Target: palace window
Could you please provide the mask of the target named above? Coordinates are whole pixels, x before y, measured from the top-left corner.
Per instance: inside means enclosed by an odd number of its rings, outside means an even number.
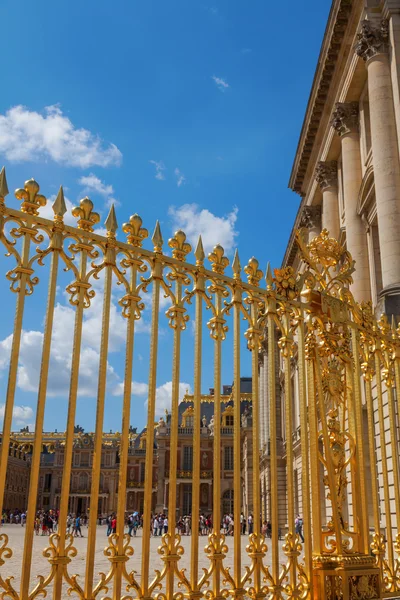
[[[145,480],[145,462],[141,462],[140,465],[140,482],[144,482]]]
[[[74,453],[73,461],[73,465],[75,466],[79,466],[80,464],[80,454],[76,452],[77,453]]]
[[[234,425],[234,419],[233,415],[227,415],[225,418],[225,423],[226,427],[233,427]]]
[[[224,449],[224,469],[227,470],[233,470],[234,457],[233,446],[225,446]]]
[[[183,470],[186,471],[191,471],[193,467],[193,447],[191,446],[184,446],[183,451]]]

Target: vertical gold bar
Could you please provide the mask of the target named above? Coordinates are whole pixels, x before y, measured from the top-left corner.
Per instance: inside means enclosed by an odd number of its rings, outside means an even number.
[[[260,424],[259,389],[258,354],[260,349],[259,332],[257,325],[257,321],[258,313],[256,300],[253,300],[251,308],[253,333],[253,337],[251,346],[252,356],[252,455],[253,478],[252,485],[253,489],[254,529],[257,551],[262,552],[261,536],[260,493],[260,460],[259,456],[260,440],[260,436],[259,432]],[[263,597],[261,570],[262,561],[256,559],[256,563],[254,571],[254,585],[255,597]],[[277,530],[278,526],[277,520],[273,529]]]
[[[154,428],[156,393],[156,382],[158,347],[159,301],[160,289],[160,284],[162,276],[162,265],[157,252],[154,258],[152,273],[153,281],[152,304],[152,318],[150,342],[149,388],[148,393],[147,431],[146,438],[145,478],[144,499],[142,550],[141,573],[141,580],[142,596],[145,600],[150,597],[149,584],[150,548],[150,534],[152,503],[153,473],[154,443]]]
[[[365,463],[363,442],[364,436],[362,414],[361,383],[361,372],[360,357],[359,334],[354,325],[351,332],[352,337],[354,368],[353,372],[354,390],[355,419],[356,431],[355,436],[358,461],[357,467],[359,484],[359,508],[361,515],[359,513],[359,521],[361,544],[360,550],[365,554],[369,554],[368,525],[368,517],[367,494],[365,475]]]
[[[321,513],[320,508],[321,496],[319,472],[320,465],[318,439],[317,409],[314,370],[314,363],[311,356],[307,356],[307,375],[308,401],[310,436],[310,463],[311,485],[312,511],[312,525],[313,537],[312,542],[313,546],[313,554],[320,555],[322,550],[321,537],[322,528],[321,525]]]
[[[96,416],[91,488],[87,551],[86,556],[85,593],[85,598],[91,598],[93,593],[94,562],[95,558],[96,540],[96,532],[101,464],[104,412],[107,371],[107,365],[109,334],[109,326],[111,299],[112,271],[111,263],[106,265],[105,271],[102,324],[100,351],[98,385]]]
[[[381,447],[381,454],[383,481],[386,531],[386,535],[389,567],[392,571],[394,568],[394,562],[393,545],[392,528],[391,513],[390,498],[389,481],[387,461],[386,442],[383,405],[381,369],[381,351],[380,342],[376,339],[375,356],[375,372],[377,396],[378,412]]]
[[[327,476],[332,499],[331,503],[332,507],[332,514],[334,529],[336,533],[336,543],[337,553],[341,554],[343,550],[343,546],[341,532],[341,525],[338,512],[338,506],[334,498],[336,487],[334,476],[334,471],[329,444],[329,437],[326,419],[324,398],[321,373],[320,360],[317,350],[315,350],[315,361],[314,359],[316,385],[318,397],[319,415],[321,423],[325,450],[325,457],[327,468]]]
[[[35,435],[30,472],[28,502],[28,506],[33,508],[27,511],[21,578],[21,599],[28,599],[31,569],[32,551],[37,498],[41,455],[42,451],[43,427],[50,357],[51,341],[53,326],[54,311],[56,292],[56,287],[59,257],[58,250],[52,253],[48,287],[47,310],[44,331],[41,366],[36,414],[35,429]]]
[[[126,350],[124,376],[124,384],[120,449],[120,459],[118,489],[117,516],[117,542],[118,556],[123,556],[126,498],[129,442],[130,412],[131,406],[132,380],[132,373],[136,309],[136,304],[139,298],[135,297],[136,291],[137,271],[142,263],[141,260],[134,257],[127,261],[130,265],[130,292],[129,309],[127,313]],[[122,596],[121,592],[122,582],[122,562],[118,561],[116,575],[114,579],[113,594],[114,600],[118,599]],[[150,535],[150,524],[147,532],[143,528],[143,538]],[[151,503],[152,494],[150,494],[150,501]]]
[[[399,538],[400,530],[399,493],[400,495],[399,472],[399,458],[397,450],[398,446],[398,437],[396,425],[396,418],[394,410],[394,406],[393,389],[392,390],[392,396],[390,409],[391,433],[392,455],[395,456],[396,466],[393,461],[393,467],[396,473],[396,478],[394,482],[396,493],[396,518],[398,530],[398,534],[397,538]],[[395,388],[397,401],[399,404],[400,392],[400,349],[398,340],[396,340],[396,345],[393,357],[395,378]]]
[[[304,317],[304,313],[302,309],[297,330],[298,340],[298,368],[299,374],[298,378],[299,394],[300,421],[302,470],[301,474],[302,488],[302,514],[304,526],[304,534],[305,540],[304,545],[304,557],[305,571],[311,586],[313,581],[311,575],[312,569],[312,550],[311,527],[310,479],[309,466],[309,454],[308,456],[309,444],[307,406],[306,377],[305,354]],[[318,462],[318,455],[314,454],[313,461]],[[309,595],[312,596],[312,588]]]
[[[241,536],[240,525],[242,488],[241,481],[241,408],[240,371],[240,342],[241,344],[240,332],[241,290],[239,289],[235,291],[234,302],[233,325],[233,362],[234,384],[233,394],[234,408],[234,482],[234,555],[234,579],[236,590],[241,589]],[[257,425],[257,421],[255,421],[253,415],[253,432]],[[252,386],[255,385],[253,380]],[[254,392],[252,396],[254,399]]]
[[[287,307],[284,316],[284,329],[285,345],[283,350],[284,362],[285,392],[285,412],[286,440],[286,454],[287,476],[287,499],[288,521],[288,533],[295,537],[294,495],[294,474],[293,463],[294,459],[293,446],[293,425],[292,402],[291,373],[292,337],[290,331],[290,315]],[[293,559],[290,563],[290,584],[296,589],[296,565]]]
[[[213,488],[213,530],[217,540],[220,540],[221,522],[221,372],[222,332],[218,329],[214,343],[214,434],[213,455],[214,465]],[[219,568],[215,568],[213,575],[213,588],[214,598],[221,598],[221,574]],[[216,284],[215,303],[215,308],[217,317],[221,316],[221,292],[218,284]]]
[[[399,532],[400,520],[400,493],[399,470],[398,440],[396,422],[394,391],[393,387],[394,383],[391,372],[386,379],[386,386],[388,397],[388,406],[391,450],[392,458],[393,480],[396,517],[396,524]],[[387,351],[387,359],[388,369],[391,369],[391,362]]]
[[[20,274],[19,290],[17,294],[12,342],[8,378],[2,436],[2,442],[0,448],[0,473],[5,475],[0,477],[0,509],[3,510],[3,505],[5,485],[9,451],[10,436],[12,424],[14,401],[16,386],[23,318],[28,275],[25,271]],[[28,214],[26,217],[26,224],[27,228],[24,232],[23,244],[21,256],[21,264],[17,266],[27,269],[29,260],[31,237],[28,229],[31,225],[32,219]]]
[[[72,462],[77,395],[78,387],[82,332],[84,301],[86,288],[80,285],[78,295],[75,317],[73,345],[70,380],[70,385],[64,457],[61,498],[60,499],[58,557],[65,557],[66,526],[68,512],[68,508]],[[55,577],[53,597],[56,600],[61,599],[63,574],[65,566],[59,562]],[[87,248],[83,244],[81,249],[80,269],[79,280],[78,284],[85,280],[87,265]]]
[[[195,330],[194,367],[194,423],[193,446],[193,467],[192,490],[192,519],[194,519],[192,528],[191,551],[191,590],[195,592],[198,591],[198,571],[199,549],[199,527],[195,525],[198,518],[199,512],[200,482],[200,474],[201,434],[200,430],[201,424],[201,380],[202,358],[202,298],[199,288],[201,289],[203,284],[203,278],[200,273],[196,282],[197,291],[196,295]],[[176,488],[174,492],[176,494]]]
[[[276,437],[277,425],[276,398],[276,387],[275,356],[276,352],[275,343],[275,324],[274,319],[275,309],[275,302],[271,298],[269,302],[267,322],[268,328],[268,385],[269,397],[270,419],[270,479],[271,501],[272,544],[272,574],[275,585],[277,586],[279,581],[279,573],[280,565],[279,560],[278,525],[279,520],[278,505],[277,484],[278,480],[277,467],[277,441]]]
[[[375,531],[378,535],[380,532],[380,524],[379,501],[377,482],[377,461],[375,443],[376,445],[375,436],[375,428],[373,404],[372,394],[371,377],[368,373],[365,377],[365,391],[367,408],[368,426],[368,437],[370,458],[371,478],[372,497],[373,503],[374,525]]]

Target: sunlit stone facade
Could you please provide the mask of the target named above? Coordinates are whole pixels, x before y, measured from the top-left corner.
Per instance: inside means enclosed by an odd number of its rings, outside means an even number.
[[[301,201],[283,261],[283,266],[291,266],[297,271],[302,269],[294,234],[301,226],[307,229],[309,241],[325,228],[349,250],[356,262],[356,268],[351,289],[357,302],[371,301],[377,316],[383,312],[398,319],[400,315],[400,165],[399,154],[400,132],[400,0],[333,0],[288,187],[300,195]],[[284,465],[277,482],[269,482],[269,441],[272,435],[277,438],[282,464],[285,460],[284,426],[272,434],[265,425],[265,435],[261,435],[261,485],[265,518],[269,517],[268,491],[271,485],[277,485],[281,493],[280,527],[286,526],[286,498]],[[293,386],[295,484],[298,490],[295,500],[297,509],[301,514],[301,433],[299,425],[299,403],[297,389]],[[268,424],[269,411],[266,366],[266,354],[262,353],[260,360],[260,390],[262,401],[261,413]],[[283,413],[285,394],[281,365],[277,363],[277,404],[278,416]],[[375,426],[380,502],[383,502],[381,446],[376,417]],[[393,487],[391,451],[388,446],[389,481]],[[348,518],[351,523],[351,497],[348,501]],[[385,415],[385,429],[389,429],[387,405]],[[329,518],[329,502],[322,509]],[[298,367],[293,359],[293,375]],[[367,450],[367,434],[363,441]],[[364,425],[367,418],[364,409]]]

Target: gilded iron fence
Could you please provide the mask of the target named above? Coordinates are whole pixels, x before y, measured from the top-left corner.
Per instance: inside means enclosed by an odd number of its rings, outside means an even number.
[[[24,600],[50,595],[58,600],[68,593],[81,599],[110,598],[207,599],[238,598],[381,598],[400,594],[399,532],[400,512],[397,405],[396,390],[400,390],[400,331],[383,317],[376,322],[370,305],[357,305],[349,290],[354,264],[349,254],[325,230],[307,246],[300,231],[297,236],[304,264],[297,275],[291,268],[266,270],[266,287],[259,286],[264,276],[255,257],[244,268],[245,282],[237,251],[232,264],[232,277],[224,274],[230,264],[220,244],[208,255],[209,269],[200,237],[191,263],[185,262],[192,249],[181,230],[167,242],[173,255],[166,254],[158,221],[152,237],[153,251],[142,247],[149,234],[136,213],[121,227],[128,241],[116,240],[117,222],[113,206],[106,220],[106,237],[93,231],[100,218],[87,197],[71,212],[77,220],[76,228],[64,224],[66,208],[61,187],[53,206],[54,221],[39,217],[39,209],[48,202],[33,179],[14,194],[22,202],[19,210],[6,206],[7,185],[3,169],[0,179],[0,238],[13,265],[6,275],[16,299],[0,459],[0,506],[3,502],[25,302],[39,284],[40,271],[50,262],[47,301],[30,475],[28,507],[36,506],[57,283],[61,267],[72,276],[66,290],[75,314],[58,533],[52,534],[43,556],[49,560],[47,573],[32,573],[35,510],[28,508],[19,590],[15,588],[6,568],[13,552],[6,532],[0,534],[0,597]],[[91,482],[91,507],[98,506],[110,322],[112,280],[121,284],[120,306],[126,322],[125,366],[118,489],[117,532],[110,535],[104,553],[110,562],[108,573],[95,573],[96,528],[97,510],[90,510],[84,578],[73,575],[77,549],[63,524],[67,522],[84,311],[89,311],[95,293],[92,283],[103,273],[103,311],[97,389],[95,443]],[[181,375],[181,342],[189,319],[188,306],[194,302],[194,337],[192,515],[195,524],[200,511],[201,459],[201,394],[204,308],[209,312],[208,328],[214,348],[213,529],[203,550],[197,526],[193,527],[187,552],[173,522],[177,504],[179,386]],[[140,572],[130,569],[133,547],[124,527],[128,482],[129,435],[135,325],[142,318],[147,291],[152,297],[145,466],[143,534],[139,548]],[[153,568],[151,528],[160,298],[160,291],[172,302],[166,313],[173,332],[168,512],[171,523],[158,548],[161,568]],[[234,495],[232,548],[221,532],[221,363],[228,324],[233,329]],[[240,396],[242,319],[252,366],[252,503],[255,530],[245,539],[239,529],[242,508],[240,458],[242,454]],[[268,347],[269,463],[271,486],[269,517],[273,525],[270,539],[266,540],[261,529],[260,470],[260,419],[259,354],[262,342]],[[277,524],[279,520],[277,420],[277,356],[281,361],[285,386],[286,534],[281,548]],[[292,374],[296,364],[301,436],[301,489],[305,544],[301,543],[295,526]],[[366,500],[371,494],[373,513],[370,519]],[[372,477],[365,468],[367,446]],[[367,432],[363,425],[363,411],[369,416]],[[324,523],[321,506],[325,505],[327,518]],[[208,566],[200,570],[204,557]]]

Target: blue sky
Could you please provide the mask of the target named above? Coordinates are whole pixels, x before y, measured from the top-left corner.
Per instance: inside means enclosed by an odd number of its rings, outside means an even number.
[[[159,218],[165,240],[177,225],[184,228],[192,240],[201,232],[208,244],[222,242],[230,258],[238,245],[242,266],[254,254],[264,269],[268,259],[273,267],[280,265],[300,198],[286,188],[330,6],[330,0],[309,0],[275,3],[264,0],[243,0],[97,1],[59,3],[4,0],[2,40],[6,59],[2,72],[2,94],[0,100],[0,162],[6,166],[10,191],[33,175],[46,197],[53,197],[61,183],[71,206],[88,193],[104,221],[110,202],[116,201],[119,225],[137,211],[150,231]],[[47,282],[44,274],[34,296],[28,300],[16,400],[15,427],[33,423]],[[67,389],[68,342],[74,315],[62,290],[64,280],[61,276],[57,310],[61,325],[55,333],[53,364],[57,375],[51,387],[46,410],[45,429],[65,429],[66,391],[56,384],[64,375]],[[100,290],[87,324],[77,422],[89,429],[93,428],[96,387],[96,370],[102,295]],[[115,308],[105,429],[120,429],[120,395],[116,392],[123,378],[123,321]],[[137,338],[133,378],[138,385],[132,399],[132,425],[144,425],[148,355],[148,330],[144,324]],[[12,318],[16,299],[2,279],[3,305],[10,317],[0,323],[0,394],[4,400]],[[170,364],[167,356],[158,368],[159,412],[169,403]],[[192,330],[188,328],[181,378],[183,390],[192,385]],[[206,343],[203,382],[205,392],[212,384],[211,346]],[[166,320],[162,317],[162,351],[171,343]],[[224,363],[224,382],[231,383],[230,348]],[[250,375],[249,355],[244,352],[242,374]],[[10,259],[0,258],[2,271],[11,268]],[[11,193],[6,202],[15,207],[19,204]]]

